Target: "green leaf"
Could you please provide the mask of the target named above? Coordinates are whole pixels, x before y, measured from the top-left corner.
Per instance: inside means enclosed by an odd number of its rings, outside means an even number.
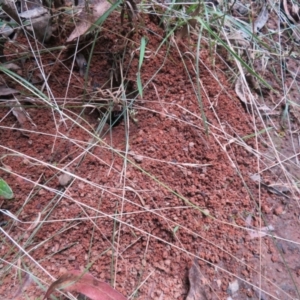
[[[175,237],[176,233],[180,227],[178,224],[176,227],[175,225],[175,229],[174,227],[173,232],[173,233]]]
[[[8,184],[7,184],[5,180],[1,179],[0,180],[0,197],[2,197],[6,199],[10,199],[14,198],[14,195],[12,190]]]

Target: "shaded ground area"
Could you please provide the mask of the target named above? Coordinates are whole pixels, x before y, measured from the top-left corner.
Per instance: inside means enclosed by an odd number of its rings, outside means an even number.
[[[60,55],[60,62],[51,65],[55,58],[49,54],[41,57],[46,72],[52,72],[48,82],[55,99],[64,106],[63,115],[46,108],[36,107],[30,101],[26,109],[36,127],[28,122],[20,127],[7,107],[0,110],[1,130],[1,177],[9,183],[15,194],[15,200],[3,202],[1,208],[15,214],[20,223],[1,213],[2,239],[0,251],[2,278],[0,293],[2,298],[10,300],[20,285],[17,268],[10,268],[9,263],[26,270],[47,287],[52,279],[72,269],[83,269],[88,266],[95,277],[109,283],[129,299],[185,299],[189,291],[188,271],[195,261],[200,270],[195,281],[200,288],[202,299],[225,299],[230,296],[234,299],[299,299],[299,234],[291,230],[298,225],[299,208],[291,197],[271,193],[262,186],[259,192],[258,185],[249,177],[257,171],[257,157],[249,148],[257,149],[255,137],[246,139],[247,148],[239,141],[253,133],[253,119],[239,100],[225,76],[227,66],[216,57],[212,68],[212,58],[204,46],[200,53],[200,82],[196,82],[195,59],[188,53],[195,52],[190,43],[162,44],[160,51],[155,53],[163,40],[164,33],[156,21],[144,16],[144,21],[151,34],[141,29],[129,36],[126,45],[118,33],[119,15],[112,15],[99,37],[92,60],[87,87],[76,66],[72,71],[72,60],[67,50]],[[108,89],[120,100],[112,105],[114,111],[120,111],[126,104],[135,115],[126,114],[120,125],[111,127],[106,123],[99,132],[99,124],[107,108],[95,109],[99,102],[106,103],[109,96]],[[147,50],[141,73],[144,89],[143,96],[131,101],[136,85],[139,56],[138,46],[142,36],[148,36]],[[45,293],[35,278],[24,294],[24,298],[36,299]],[[258,231],[249,230],[272,224],[274,234],[283,239],[274,239],[270,236],[260,239],[250,234],[263,235]],[[71,182],[65,186],[60,184],[58,177],[62,168],[73,174]],[[122,76],[126,76],[127,100],[117,92]],[[209,127],[204,127],[199,102],[200,96]],[[74,108],[74,100],[87,106],[82,113],[82,106]],[[237,279],[238,290],[230,288]],[[31,226],[37,218],[41,221],[37,226]],[[198,83],[202,92],[197,98]],[[262,206],[263,218],[259,212],[258,205]],[[118,68],[121,61],[123,73]],[[275,179],[269,174],[269,182]]]

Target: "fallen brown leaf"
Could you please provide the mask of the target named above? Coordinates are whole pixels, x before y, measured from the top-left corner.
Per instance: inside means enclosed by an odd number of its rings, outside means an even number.
[[[177,36],[179,40],[181,40],[185,38],[185,37],[189,37],[189,27],[195,28],[197,23],[197,20],[192,18],[188,20],[188,21],[181,29],[178,33]],[[194,12],[193,12],[189,15],[192,17],[194,17],[200,14],[200,10],[201,6],[199,5],[198,5]]]
[[[18,11],[14,1],[8,0],[4,0],[2,4],[2,8],[4,12],[13,19],[24,28],[29,29],[27,30],[33,31],[35,37],[40,41],[48,41],[52,34],[51,19],[51,15],[48,9],[44,8],[39,0],[32,0],[22,6],[21,12]],[[23,20],[30,21],[31,26],[23,26]]]
[[[95,21],[100,17],[111,7],[111,3],[109,1],[105,0],[94,0],[92,1],[88,1],[91,6],[88,11],[88,7],[82,7],[80,14],[79,13],[80,20],[73,31],[70,35],[67,40],[67,42],[69,42],[82,35],[86,33],[93,23]]]
[[[205,300],[207,299],[203,285],[203,282],[206,282],[206,280],[201,273],[200,268],[200,267],[196,258],[195,258],[191,267],[189,270],[189,274],[188,274],[190,286],[189,292],[186,298],[186,300]]]
[[[0,86],[0,96],[7,96],[19,93],[20,92],[16,90],[5,86]]]
[[[102,282],[98,280],[89,273],[83,273],[79,271],[74,270],[66,274],[65,274],[58,279],[50,285],[43,300],[49,298],[52,293],[53,293],[55,289],[63,289],[70,292],[74,291],[83,294],[93,300],[126,300],[126,298],[121,294],[106,283]]]
[[[32,120],[30,116],[26,111],[21,105],[17,98],[15,97],[14,101],[11,101],[15,103],[15,105],[16,106],[12,107],[12,112],[13,114],[17,119],[21,126],[23,126],[27,121],[28,120],[35,128],[36,126]]]
[[[262,29],[264,27],[268,20],[269,16],[267,5],[264,5],[261,10],[259,14],[254,22],[253,28],[254,26],[254,32],[256,33]]]

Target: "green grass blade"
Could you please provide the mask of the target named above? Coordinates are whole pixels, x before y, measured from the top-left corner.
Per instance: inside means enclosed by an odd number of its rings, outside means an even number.
[[[147,41],[145,37],[143,36],[141,40],[140,52],[139,63],[139,70],[140,70],[144,59],[146,46]]]
[[[147,42],[147,39],[143,36],[141,39],[140,52],[139,61],[137,77],[137,84],[139,93],[142,98],[143,95],[143,89],[141,79],[141,69],[145,55],[145,51]]]
[[[241,57],[240,57],[221,39],[210,27],[201,17],[195,17],[198,21],[209,33],[212,36],[220,43],[221,43],[224,48],[236,59],[240,62],[242,66],[246,68],[248,72],[254,76],[265,86],[271,90],[274,91],[274,89],[260,76],[246,63],[243,61]]]
[[[260,135],[266,133],[266,132],[271,130],[275,128],[272,127],[268,127],[266,128],[261,130],[256,133],[250,134],[243,137],[242,136],[242,140],[246,140]]]
[[[143,89],[141,79],[140,73],[138,70],[137,77],[137,81],[138,91],[141,97],[143,97]]]
[[[0,71],[1,71],[10,77],[15,81],[17,82],[39,98],[44,101],[48,104],[53,107],[53,105],[47,96],[38,89],[33,85],[23,78],[17,74],[8,69],[3,66],[0,65]]]

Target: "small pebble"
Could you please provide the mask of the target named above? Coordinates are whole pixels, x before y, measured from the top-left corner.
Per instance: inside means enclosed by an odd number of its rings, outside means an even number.
[[[272,263],[279,262],[279,258],[277,254],[273,254],[271,257],[271,261],[274,262]]]
[[[58,177],[59,183],[61,186],[65,186],[69,184],[72,179],[72,176],[68,175],[70,174],[65,173],[63,174],[62,174]]]
[[[271,211],[270,207],[266,205],[263,205],[262,208],[263,212],[267,214],[269,214]]]
[[[274,210],[276,211],[274,211],[277,216],[281,215],[283,212],[283,206],[279,205],[281,206],[279,206]]]
[[[43,195],[47,192],[43,189],[42,189],[38,192],[39,195]]]
[[[76,259],[76,257],[74,256],[69,256],[68,259],[68,261],[75,261]]]
[[[60,267],[59,270],[59,274],[62,275],[66,273],[67,273],[67,269],[64,267]]]
[[[229,285],[227,291],[228,294],[232,295],[238,291],[239,289],[239,287],[238,280],[234,280],[233,282],[229,283]]]
[[[137,163],[141,163],[143,160],[143,156],[139,155],[136,155],[133,157],[134,159]]]
[[[164,264],[168,266],[170,266],[171,262],[171,261],[167,259],[167,260],[164,261]]]

